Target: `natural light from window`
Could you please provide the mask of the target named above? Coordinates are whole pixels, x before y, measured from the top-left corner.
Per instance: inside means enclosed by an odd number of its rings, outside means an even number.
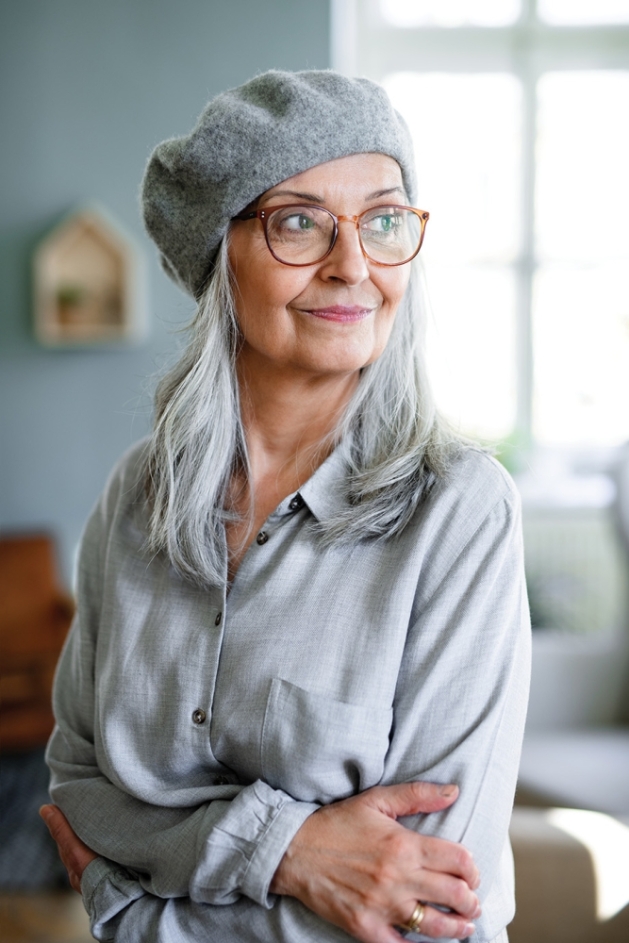
[[[521,6],[520,0],[443,0],[381,0],[381,11],[385,21],[394,26],[411,28],[427,26],[448,27],[472,26],[499,27],[513,23],[519,18]]]
[[[515,263],[519,248],[520,216],[519,182],[521,89],[518,80],[510,74],[433,74],[403,73],[388,77],[384,83],[396,107],[405,116],[415,141],[418,170],[418,203],[432,213],[421,258],[426,268],[429,299],[433,313],[430,341],[432,376],[440,406],[449,417],[467,431],[487,439],[496,440],[511,433],[515,419]]]
[[[629,71],[591,71],[543,73],[535,88],[536,151],[532,303],[534,383],[531,430],[538,444],[590,448],[616,446],[629,438],[629,297],[627,275],[629,264],[629,123],[619,118],[629,114]],[[495,440],[509,436],[514,427],[516,411],[516,334],[518,266],[522,250],[521,186],[522,86],[512,74],[404,73],[391,74],[383,81],[395,105],[406,118],[416,145],[420,207],[430,210],[431,217],[422,254],[433,315],[430,335],[432,375],[440,408],[460,427],[481,438]]]
[[[537,0],[537,11],[541,19],[551,24],[560,25],[598,25],[620,23],[629,23],[629,0]]]
[[[590,855],[595,875],[597,919],[602,922],[612,918],[629,904],[629,882],[627,878],[627,863],[629,859],[629,828],[625,824],[606,814],[588,810],[561,808],[549,809],[546,815],[550,824],[570,835],[586,847]]]
[[[618,445],[629,436],[629,294],[627,290],[629,259],[629,171],[629,122],[619,117],[629,115],[629,72],[578,72],[546,73],[538,82],[537,181],[535,199],[536,243],[538,266],[534,282],[533,309],[535,385],[533,425],[537,440],[545,444]]]

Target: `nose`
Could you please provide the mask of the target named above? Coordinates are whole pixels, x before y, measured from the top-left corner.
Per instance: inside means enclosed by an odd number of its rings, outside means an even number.
[[[347,217],[339,216],[337,239],[331,252],[323,261],[320,274],[324,279],[341,281],[350,286],[354,286],[369,278],[369,270],[366,257],[363,253],[358,233],[357,224],[355,217]]]

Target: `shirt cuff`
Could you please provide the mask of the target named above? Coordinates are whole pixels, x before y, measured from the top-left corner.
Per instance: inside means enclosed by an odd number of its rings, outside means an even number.
[[[284,792],[273,789],[262,781],[258,781],[244,789],[231,803],[229,810],[211,831],[199,856],[199,863],[191,881],[190,896],[195,901],[214,904],[227,904],[235,902],[239,896],[244,895],[266,908],[272,907],[275,897],[269,893],[269,886],[280,862],[295,834],[307,818],[321,806],[314,803],[297,802]]]
[[[81,889],[84,905],[90,919],[90,928],[93,935],[97,940],[104,941],[114,940],[116,922],[115,918],[132,902],[143,896],[145,892],[137,880],[132,877],[127,870],[102,857],[97,857],[85,868],[81,880]]]

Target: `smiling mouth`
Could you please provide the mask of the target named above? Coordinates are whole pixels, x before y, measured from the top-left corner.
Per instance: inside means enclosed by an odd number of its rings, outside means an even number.
[[[373,312],[374,308],[367,308],[359,306],[345,306],[336,305],[328,307],[313,309],[305,309],[307,314],[326,320],[347,323],[364,320]]]

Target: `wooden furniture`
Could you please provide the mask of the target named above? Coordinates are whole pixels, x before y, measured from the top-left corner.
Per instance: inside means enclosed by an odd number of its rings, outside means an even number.
[[[47,535],[0,537],[0,751],[5,752],[24,751],[43,745],[51,733],[54,724],[50,700],[55,667],[74,612],[72,599],[57,584],[53,540]]]

